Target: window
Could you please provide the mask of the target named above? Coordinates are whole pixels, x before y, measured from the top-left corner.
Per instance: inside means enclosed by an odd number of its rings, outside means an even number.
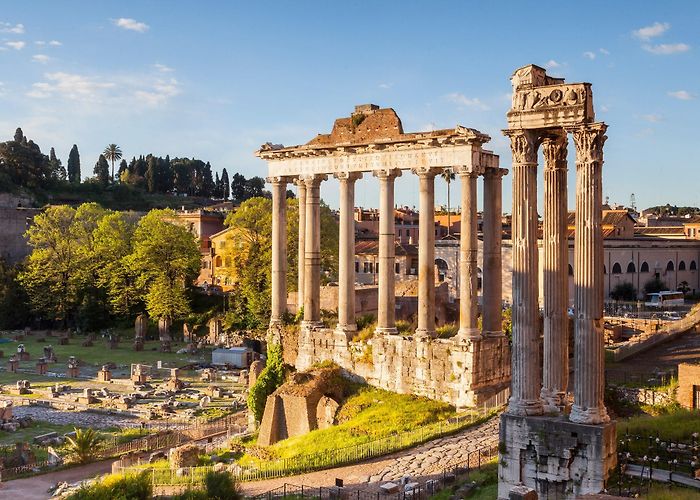
[[[649,266],[647,262],[643,262],[640,268],[640,272],[643,273],[648,273],[649,271]]]
[[[691,271],[696,270],[697,270],[697,265],[695,261],[693,260],[692,260],[689,268]]]
[[[620,274],[623,272],[619,263],[615,263],[613,266],[612,270],[612,274]]]
[[[435,265],[437,266],[438,270],[443,271],[443,272],[448,270],[448,265],[446,261],[442,259],[438,258],[439,259],[435,259]]]
[[[395,263],[395,274],[399,274],[400,272],[400,265],[399,263]]]
[[[374,271],[377,275],[379,272],[379,263],[375,263],[374,266]]]
[[[398,229],[398,235],[399,239],[401,238],[402,234],[402,230],[400,229]]]
[[[681,260],[678,265],[678,270],[681,271],[685,271],[686,269],[686,265],[684,261],[682,260]]]
[[[607,274],[607,269],[605,265],[603,267],[603,273],[604,275]]]
[[[636,271],[636,268],[633,262],[630,262],[627,267],[627,269],[626,271],[628,274],[637,272]]]
[[[675,267],[673,261],[669,261],[667,264],[666,269],[666,271],[674,271]]]
[[[570,263],[568,266],[568,276],[572,276],[574,275],[574,271],[572,266]]]
[[[359,261],[355,261],[355,272],[358,273],[359,273],[360,267],[360,265]]]
[[[363,272],[365,273],[369,273],[370,271],[369,264],[371,263],[367,262],[364,262],[363,265]]]

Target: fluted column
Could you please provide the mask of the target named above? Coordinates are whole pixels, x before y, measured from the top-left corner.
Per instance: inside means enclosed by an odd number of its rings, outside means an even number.
[[[306,186],[306,207],[305,240],[304,317],[303,321],[307,326],[316,327],[320,325],[320,199],[320,183],[326,179],[326,175],[311,175],[304,178]]]
[[[427,167],[413,168],[413,173],[419,176],[419,241],[418,250],[419,254],[418,271],[418,321],[416,333],[416,338],[427,338],[435,336],[435,225],[434,192],[434,179],[439,170]]]
[[[537,152],[538,142],[536,133],[528,130],[508,130],[504,133],[510,137],[513,156],[513,179],[512,242],[513,262],[512,293],[513,297],[512,322],[512,390],[508,408],[508,412],[515,415],[533,415],[542,414],[543,406],[540,394],[539,368],[540,364],[538,306],[538,245],[537,188]]]
[[[287,240],[286,222],[286,191],[288,178],[284,177],[271,177],[266,180],[272,185],[271,191],[272,195],[272,259],[271,282],[271,312],[270,327],[282,325],[286,306]]]
[[[484,334],[491,336],[502,336],[502,305],[503,301],[502,292],[502,177],[508,173],[507,169],[493,168],[485,169],[484,176],[483,231],[483,264],[482,275],[483,279],[482,308],[482,330]]]
[[[603,325],[603,262],[604,256],[602,230],[602,181],[603,147],[607,125],[600,123],[595,123],[572,129],[576,150],[576,193],[574,287],[575,319],[575,370],[574,401],[569,420],[580,423],[595,424],[610,421],[604,403],[604,348]]]
[[[298,179],[294,182],[297,186],[298,214],[298,263],[297,267],[298,275],[297,307],[300,308],[304,306],[304,289],[305,267],[305,239],[306,209],[306,185],[303,179]]]
[[[544,309],[543,384],[541,395],[548,412],[563,411],[566,405],[566,394],[568,383],[568,269],[567,190],[567,135],[562,131],[557,135],[544,138],[542,143],[543,155],[545,160],[544,179],[543,264]]]
[[[401,175],[401,171],[397,169],[389,169],[372,172],[380,180],[379,227],[379,250],[378,263],[379,267],[378,298],[378,310],[377,333],[384,334],[393,334],[398,333],[395,324],[395,275],[394,271],[395,261],[395,225],[394,202],[394,180]]]
[[[479,169],[473,168],[461,168],[457,170],[460,178],[461,186],[460,247],[459,270],[460,281],[459,286],[460,314],[460,326],[457,338],[462,341],[480,337],[480,333],[477,326],[478,306],[478,278],[477,263],[478,245],[477,198],[477,179],[479,175]]]
[[[334,175],[339,181],[340,189],[339,258],[338,319],[337,331],[348,337],[357,329],[355,318],[355,269],[354,265],[355,255],[354,195],[355,191],[355,181],[361,177],[362,173],[349,173],[345,172]]]

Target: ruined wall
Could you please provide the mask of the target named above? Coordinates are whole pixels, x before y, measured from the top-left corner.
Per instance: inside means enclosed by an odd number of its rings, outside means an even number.
[[[4,193],[0,193],[0,257],[11,263],[18,262],[28,255],[30,249],[24,235],[35,215],[40,212],[40,209],[32,208],[26,208],[32,201],[26,198],[18,197]]]
[[[299,348],[296,363],[297,369],[304,370],[321,361],[331,360],[369,384],[398,393],[409,393],[447,402],[459,407],[475,406],[483,402],[510,384],[510,351],[506,337],[486,337],[473,342],[459,343],[452,339],[434,339],[422,341],[396,335],[374,337],[367,342],[347,342],[344,337],[328,329],[310,329],[302,326],[299,336]]]
[[[678,386],[676,395],[678,403],[685,408],[692,409],[694,408],[694,403],[696,404],[695,408],[700,409],[700,400],[694,402],[694,395],[695,387],[700,387],[700,364],[680,363],[678,369]]]

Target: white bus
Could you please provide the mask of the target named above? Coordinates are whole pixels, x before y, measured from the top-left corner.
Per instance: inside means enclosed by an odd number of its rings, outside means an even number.
[[[659,308],[680,306],[684,305],[684,296],[683,292],[662,291],[660,292],[647,294],[645,304],[646,306]]]

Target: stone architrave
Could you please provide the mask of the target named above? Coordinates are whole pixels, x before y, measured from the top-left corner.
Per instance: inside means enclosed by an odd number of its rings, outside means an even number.
[[[170,332],[172,322],[169,317],[160,317],[158,323],[159,340],[162,342],[171,342],[172,338]]]

